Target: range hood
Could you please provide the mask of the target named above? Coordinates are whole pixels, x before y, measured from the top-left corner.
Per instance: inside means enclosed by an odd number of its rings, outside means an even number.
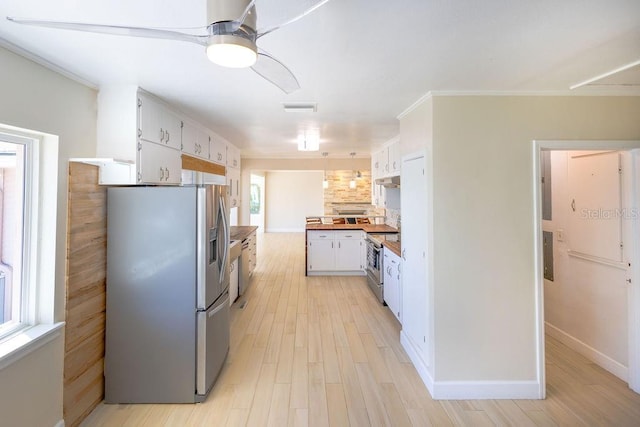
[[[375,180],[375,184],[383,186],[389,188],[399,188],[400,186],[400,176],[393,176],[391,177],[379,178]]]

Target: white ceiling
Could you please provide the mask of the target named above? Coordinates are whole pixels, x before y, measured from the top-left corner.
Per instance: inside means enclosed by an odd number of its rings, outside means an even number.
[[[367,153],[398,134],[398,115],[428,91],[475,92],[485,91],[569,93],[570,86],[640,59],[640,0],[333,0],[304,19],[260,39],[258,45],[285,63],[296,74],[302,89],[288,96],[248,69],[224,69],[209,62],[201,45],[163,40],[151,40],[22,26],[0,19],[1,38],[97,85],[133,83],[163,98],[242,148],[243,157],[292,157],[302,155],[295,150],[298,132],[311,128],[320,129],[322,150],[333,156],[348,156],[348,152]],[[0,15],[56,20],[138,26],[182,28],[206,26],[206,0],[33,0],[2,0]],[[257,0],[258,27],[274,25],[304,10],[318,0]],[[614,80],[615,85],[584,86],[570,94],[606,93],[640,94],[634,72],[635,86]],[[317,102],[318,113],[283,113],[282,103]]]

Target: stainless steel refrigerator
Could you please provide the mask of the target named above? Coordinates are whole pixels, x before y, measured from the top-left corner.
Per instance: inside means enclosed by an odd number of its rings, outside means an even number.
[[[224,363],[229,347],[229,262],[228,258],[229,234],[226,187],[210,185],[176,187],[114,187],[108,189],[105,381],[105,403],[182,403],[203,401],[212,387]]]

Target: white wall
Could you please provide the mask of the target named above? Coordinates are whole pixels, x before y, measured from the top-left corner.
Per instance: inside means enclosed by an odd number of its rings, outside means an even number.
[[[545,280],[544,292],[545,298],[545,320],[550,326],[548,332],[626,380],[628,361],[628,331],[626,270],[569,256],[568,251],[571,247],[570,200],[568,176],[568,151],[551,151],[552,179],[552,220],[543,222],[543,230],[554,232],[553,250],[554,254],[554,282]],[[619,243],[618,236],[610,236],[616,245]],[[559,240],[558,230],[563,230],[563,240]]]
[[[64,320],[67,199],[68,158],[73,157],[94,157],[96,147],[96,91],[73,81],[0,47],[0,123],[52,134],[59,136],[59,153],[55,293],[55,305],[54,316],[56,321]],[[25,425],[52,426],[62,419],[63,349],[63,338],[58,338],[38,349],[32,354],[0,371],[0,415],[3,425]]]
[[[436,384],[458,392],[459,397],[497,395],[506,391],[511,395],[531,396],[537,388],[535,288],[535,277],[533,179],[533,140],[640,139],[640,97],[433,96],[433,173],[425,179],[433,183],[433,262],[435,322],[434,363]]]
[[[265,224],[266,232],[290,232],[295,231],[304,232],[306,223],[305,216],[323,215],[324,206],[323,201],[323,189],[322,185],[323,171],[271,171],[265,173]]]
[[[339,158],[330,158],[325,161],[318,152],[318,159],[281,159],[259,158],[242,158],[241,194],[242,202],[240,208],[240,225],[250,225],[250,219],[249,207],[250,175],[253,171],[259,171],[261,175],[266,171],[323,171],[325,167],[328,170],[343,170],[347,169],[370,170],[371,164],[370,157],[349,159]]]

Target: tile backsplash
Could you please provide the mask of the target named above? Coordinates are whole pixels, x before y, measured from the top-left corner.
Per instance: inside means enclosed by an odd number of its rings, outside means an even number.
[[[386,209],[385,221],[385,225],[386,224],[392,227],[400,229],[401,227],[401,211],[398,209]]]

